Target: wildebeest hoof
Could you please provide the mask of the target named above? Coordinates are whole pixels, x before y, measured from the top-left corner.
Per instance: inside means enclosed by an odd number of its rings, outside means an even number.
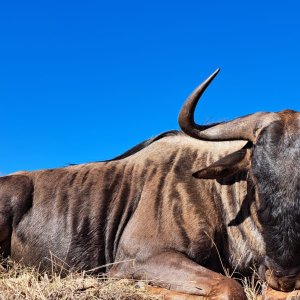
[[[247,298],[244,291],[243,287],[236,281],[230,278],[223,278],[215,284],[210,294],[209,295],[208,299],[215,300],[246,300]]]

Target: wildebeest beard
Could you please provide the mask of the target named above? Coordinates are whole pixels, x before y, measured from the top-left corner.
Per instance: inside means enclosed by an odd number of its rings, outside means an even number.
[[[282,122],[276,121],[266,127],[261,133],[259,138],[253,151],[252,160],[252,174],[257,190],[259,207],[258,214],[259,220],[263,226],[263,234],[266,244],[266,253],[269,258],[285,270],[296,266],[300,266],[300,174],[298,166],[295,164],[300,156],[300,138],[298,130],[287,130]],[[292,128],[297,128],[296,124]]]

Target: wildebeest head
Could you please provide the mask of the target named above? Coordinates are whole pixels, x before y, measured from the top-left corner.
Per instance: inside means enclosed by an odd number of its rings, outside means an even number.
[[[205,179],[220,179],[244,170],[248,172],[248,182],[254,189],[254,198],[257,211],[256,216],[266,244],[266,256],[260,267],[261,275],[265,277],[271,287],[285,291],[300,289],[300,168],[297,164],[300,153],[300,116],[298,112],[287,110],[277,113],[257,113],[238,118],[228,122],[205,125],[199,125],[194,122],[194,113],[198,100],[204,91],[220,70],[217,70],[189,96],[182,109],[179,116],[179,124],[185,133],[197,139],[212,141],[244,140],[249,142],[242,149],[222,158],[211,165],[195,173],[193,177]]]

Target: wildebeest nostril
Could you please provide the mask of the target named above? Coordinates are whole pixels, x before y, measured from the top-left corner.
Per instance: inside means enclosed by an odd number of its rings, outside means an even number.
[[[279,283],[280,287],[281,290],[285,292],[289,292],[293,290],[294,290],[295,286],[295,282],[294,280],[290,281],[292,280],[284,280],[284,281]]]

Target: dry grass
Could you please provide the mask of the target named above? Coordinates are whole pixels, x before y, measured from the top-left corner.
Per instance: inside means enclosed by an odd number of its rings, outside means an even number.
[[[147,284],[141,284],[137,285],[135,282],[128,280],[118,280],[110,278],[91,276],[84,273],[73,272],[63,277],[56,273],[49,275],[45,273],[39,273],[37,269],[25,267],[16,263],[9,262],[7,269],[1,267],[0,274],[0,299],[25,299],[32,300],[61,299],[65,300],[74,299],[78,300],[89,299],[116,299],[125,300],[130,299],[134,300],[159,299],[156,297],[152,296],[147,293]]]
[[[120,280],[104,277],[106,276],[92,276],[85,273],[71,272],[63,277],[58,273],[54,273],[50,275],[45,273],[40,273],[37,269],[25,267],[20,264],[9,261],[7,269],[0,266],[0,300],[13,299],[43,300],[48,299],[57,299],[68,300],[75,299],[79,300],[88,299],[101,299],[106,300],[115,299],[125,300],[129,299],[136,300],[146,300],[163,299],[161,297],[150,295],[147,290],[147,282],[135,282],[131,280],[124,279]],[[259,299],[259,293],[261,288],[262,282],[256,281],[254,275],[250,279],[245,277],[242,281],[248,300],[254,300]]]
[[[242,284],[244,288],[244,290],[248,300],[256,300],[261,299],[260,295],[263,288],[265,284],[264,282],[256,278],[258,278],[256,271],[254,271],[251,277],[246,277],[242,279]]]

